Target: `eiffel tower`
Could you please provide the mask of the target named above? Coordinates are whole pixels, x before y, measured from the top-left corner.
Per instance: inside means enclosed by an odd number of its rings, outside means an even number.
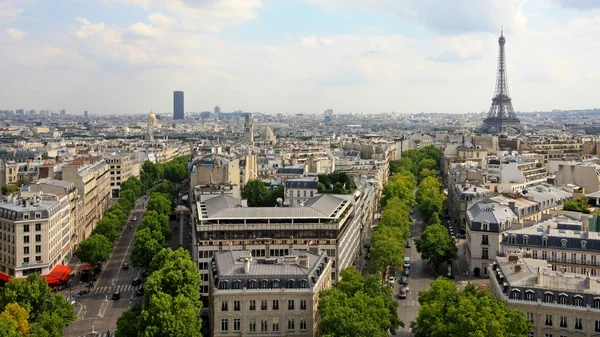
[[[504,132],[511,128],[519,130],[520,120],[516,117],[509,94],[506,70],[505,46],[506,40],[501,30],[501,35],[498,41],[499,45],[499,52],[497,78],[495,89],[495,94],[492,100],[492,104],[489,111],[488,116],[484,121],[483,125],[483,129],[498,132]]]

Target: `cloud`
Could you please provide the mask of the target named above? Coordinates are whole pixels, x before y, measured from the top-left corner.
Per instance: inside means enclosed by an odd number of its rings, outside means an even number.
[[[7,34],[9,38],[10,38],[13,40],[20,40],[26,37],[27,33],[21,30],[14,28],[9,28],[5,29],[5,34]]]
[[[301,42],[303,46],[310,47],[317,47],[318,45],[317,38],[314,36],[310,36],[308,37],[301,37]]]
[[[206,32],[217,32],[223,28],[228,26],[237,25],[256,18],[257,16],[255,11],[262,6],[261,0],[103,0],[106,2],[124,2],[141,7],[149,11],[157,9],[168,13],[179,18],[183,23]],[[159,16],[150,19],[152,24],[157,24],[156,20],[165,22],[165,19],[170,20],[166,17]]]
[[[555,0],[561,7],[568,8],[572,8],[581,10],[585,10],[596,9],[600,8],[600,1],[596,0]]]
[[[441,62],[461,62],[479,58],[484,55],[484,45],[483,41],[475,39],[469,36],[457,36],[453,37],[446,37],[438,39],[437,42],[443,51],[430,59]]]
[[[522,31],[527,26],[527,19],[522,10],[526,0],[463,0],[459,1],[437,0],[373,0],[369,1],[359,0],[305,0],[316,4],[333,8],[347,9],[349,5],[399,16],[405,19],[415,20],[423,24],[431,30],[441,35],[450,35],[474,32],[498,32],[503,24],[508,31]]]
[[[29,4],[32,0],[0,0],[0,26],[10,23],[16,20],[19,16],[25,6]]]

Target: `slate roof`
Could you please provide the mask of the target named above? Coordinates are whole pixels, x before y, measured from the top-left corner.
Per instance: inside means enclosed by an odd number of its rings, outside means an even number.
[[[489,223],[489,231],[494,232],[500,232],[500,224],[503,223],[516,221],[518,218],[510,208],[506,206],[491,202],[477,202],[468,208],[467,214],[471,222],[471,230],[481,230],[483,221]]]
[[[289,179],[285,181],[285,188],[288,189],[317,189],[317,187],[318,181],[313,179],[307,178],[301,178],[297,179]]]
[[[304,175],[304,168],[290,167],[282,167],[284,168],[279,168],[276,172],[276,174],[285,175],[285,174],[290,175]]]

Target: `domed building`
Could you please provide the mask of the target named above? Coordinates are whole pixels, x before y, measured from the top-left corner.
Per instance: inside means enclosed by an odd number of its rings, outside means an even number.
[[[263,134],[263,138],[264,142],[274,144],[276,143],[276,138],[272,130],[269,126],[266,126],[265,130]]]
[[[154,141],[153,130],[154,128],[157,124],[157,119],[155,113],[151,110],[149,114],[148,113],[147,127],[147,131],[146,135],[145,140],[149,142],[153,142]]]

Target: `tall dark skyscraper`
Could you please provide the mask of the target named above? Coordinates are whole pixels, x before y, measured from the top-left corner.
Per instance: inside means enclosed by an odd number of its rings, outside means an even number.
[[[185,118],[184,107],[184,92],[182,91],[174,91],[174,120],[182,120]]]

